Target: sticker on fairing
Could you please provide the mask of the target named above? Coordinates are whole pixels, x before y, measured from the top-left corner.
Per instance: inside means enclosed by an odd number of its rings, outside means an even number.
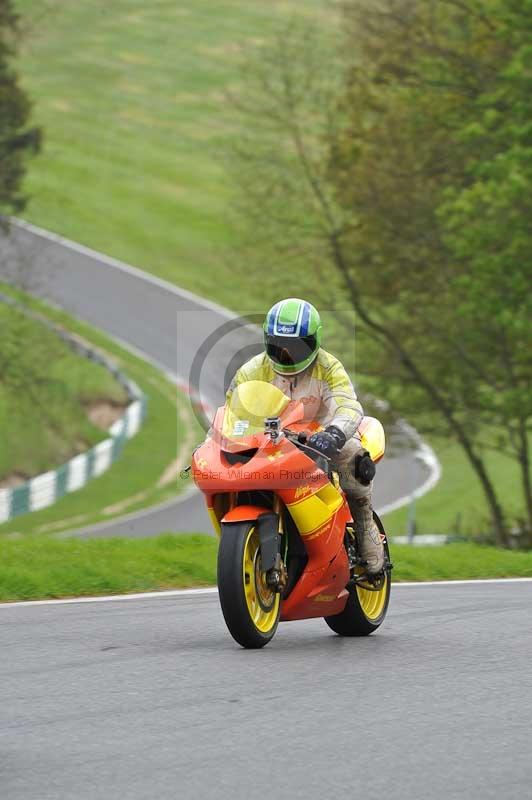
[[[232,436],[243,436],[246,431],[249,427],[249,420],[239,420],[235,422],[232,433]]]

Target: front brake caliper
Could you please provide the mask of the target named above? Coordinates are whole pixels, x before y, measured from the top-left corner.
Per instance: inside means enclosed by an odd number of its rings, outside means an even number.
[[[286,586],[288,578],[286,567],[280,555],[278,554],[275,566],[267,572],[267,584],[276,591],[282,592]]]

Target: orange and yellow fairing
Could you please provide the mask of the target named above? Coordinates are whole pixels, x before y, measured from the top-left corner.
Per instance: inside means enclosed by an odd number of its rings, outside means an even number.
[[[376,463],[383,457],[385,450],[385,434],[384,429],[379,420],[373,417],[365,416],[362,420],[358,428],[358,432],[360,436],[362,447],[368,451],[373,461]]]

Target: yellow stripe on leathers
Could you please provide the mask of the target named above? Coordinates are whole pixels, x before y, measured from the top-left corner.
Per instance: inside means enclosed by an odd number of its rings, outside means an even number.
[[[332,484],[327,484],[316,492],[305,499],[292,504],[288,504],[287,507],[299,531],[302,536],[310,536],[327,523],[341,506],[343,502],[342,496]]]

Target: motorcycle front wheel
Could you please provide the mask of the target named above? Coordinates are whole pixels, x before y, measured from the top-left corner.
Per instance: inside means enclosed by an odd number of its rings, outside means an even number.
[[[224,618],[231,635],[242,647],[254,649],[263,647],[271,640],[277,628],[280,614],[280,594],[274,591],[266,582],[266,573],[261,570],[260,540],[258,532],[254,523],[250,522],[222,524],[221,538],[219,547],[217,572],[219,597]]]

